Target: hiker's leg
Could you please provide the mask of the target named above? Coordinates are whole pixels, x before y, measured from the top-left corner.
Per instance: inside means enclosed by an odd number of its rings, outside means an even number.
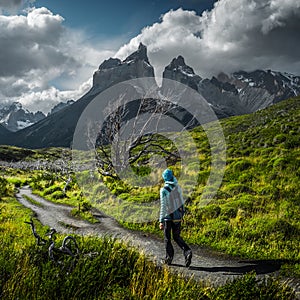
[[[173,238],[180,248],[183,249],[184,253],[185,260],[185,264],[188,268],[190,266],[192,258],[192,251],[190,248],[181,237],[180,235],[181,231],[181,222],[177,222],[177,223],[174,222],[172,226]]]
[[[190,248],[185,242],[180,235],[181,231],[181,222],[172,222],[172,228],[173,238],[174,240],[178,245],[184,252],[185,254],[188,250],[192,250]]]
[[[168,258],[172,260],[174,255],[174,249],[171,242],[171,237],[172,221],[165,221],[164,226],[164,237],[165,243],[166,255],[166,259],[168,259]]]

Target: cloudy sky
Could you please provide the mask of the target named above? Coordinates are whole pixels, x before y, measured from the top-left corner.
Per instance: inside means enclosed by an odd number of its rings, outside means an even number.
[[[221,71],[228,72],[240,70],[271,69],[300,75],[300,0],[171,0],[167,1],[153,0],[114,1],[70,0],[0,0],[0,106],[15,101],[21,102],[23,106],[33,111],[41,110],[46,113],[58,102],[78,98],[89,90],[93,73],[105,58],[118,57],[122,59],[137,49],[139,43],[143,42],[148,48],[148,56],[157,76],[161,76],[164,67],[176,56],[183,55],[187,64],[193,67],[196,73],[203,77],[209,77]]]

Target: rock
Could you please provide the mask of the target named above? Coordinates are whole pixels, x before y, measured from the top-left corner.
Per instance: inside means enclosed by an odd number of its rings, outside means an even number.
[[[179,57],[173,59],[169,65],[165,67],[165,69],[163,73],[163,78],[174,80],[187,85],[192,88],[196,90],[198,89],[198,85],[201,80],[200,76],[195,74],[193,69],[189,66],[186,65],[183,57],[181,56],[177,56]],[[162,83],[162,87],[164,90],[164,80]]]
[[[96,90],[97,92],[102,91],[107,88],[115,84],[128,80],[136,78],[147,77],[154,77],[154,69],[150,64],[147,55],[147,48],[141,43],[137,51],[129,55],[126,59],[122,61],[115,58],[111,58],[103,62],[93,76],[93,90]]]

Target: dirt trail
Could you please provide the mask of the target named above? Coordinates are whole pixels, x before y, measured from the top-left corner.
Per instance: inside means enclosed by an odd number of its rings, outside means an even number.
[[[47,225],[64,234],[68,234],[73,233],[81,235],[87,235],[87,234],[99,236],[109,235],[120,239],[136,247],[144,252],[159,264],[164,255],[164,247],[163,240],[153,235],[136,231],[127,230],[119,226],[117,222],[111,218],[103,215],[96,215],[100,222],[96,224],[91,224],[85,221],[76,219],[70,215],[71,208],[67,206],[52,203],[32,193],[29,187],[22,187],[19,191],[16,196],[19,202],[32,210],[43,225]],[[182,250],[174,244],[175,254],[173,264],[169,267],[176,272],[180,272],[185,274],[207,282],[211,285],[216,286],[222,285],[227,281],[240,276],[254,270],[258,277],[273,275],[278,275],[278,271],[281,263],[277,261],[258,261],[242,260],[208,250],[198,246],[191,246],[193,253],[193,258],[191,266],[187,269],[184,265]],[[300,299],[300,282],[290,281],[289,283],[297,292],[297,299]],[[41,204],[35,205],[22,196],[26,195]]]

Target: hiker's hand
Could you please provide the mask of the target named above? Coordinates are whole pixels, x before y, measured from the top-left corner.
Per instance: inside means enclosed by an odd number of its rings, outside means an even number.
[[[160,230],[163,230],[164,228],[164,223],[160,223],[159,226]]]

